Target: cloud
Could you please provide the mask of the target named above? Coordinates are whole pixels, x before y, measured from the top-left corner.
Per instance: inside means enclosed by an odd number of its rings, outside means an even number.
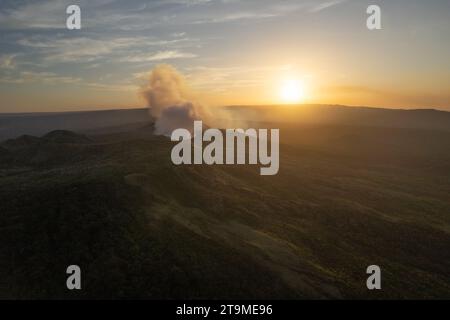
[[[42,72],[26,71],[22,71],[16,77],[12,77],[12,76],[0,78],[0,82],[7,83],[13,83],[18,84],[23,83],[36,82],[48,84],[68,84],[81,83],[82,79],[80,78],[65,76],[61,76],[51,72]]]
[[[249,2],[232,1],[235,7],[237,3],[241,5],[241,9],[237,11],[235,9],[231,12],[226,12],[230,10],[219,11],[221,14],[207,14],[212,17],[205,19],[199,19],[192,22],[193,24],[216,23],[224,23],[248,20],[257,20],[281,17],[287,15],[304,8],[307,4],[297,2],[291,3],[287,2],[275,4],[275,6],[272,1],[270,4],[263,3],[259,1],[255,3]],[[231,1],[225,1],[225,3],[231,3]],[[247,4],[247,6],[242,6],[243,4]]]
[[[184,37],[186,34],[186,32],[179,32],[177,33],[172,33],[171,36],[177,38]]]
[[[199,66],[186,68],[187,73],[186,77],[190,82],[193,87],[210,92],[221,92],[251,87],[262,86],[268,79],[267,75],[272,74],[286,70],[287,65],[260,65],[256,66],[223,67],[217,67]]]
[[[0,29],[18,29],[35,28],[39,29],[44,28],[44,29],[65,28],[65,16],[61,14],[61,11],[64,15],[66,8],[63,1],[46,1],[42,2],[34,2],[10,9],[4,9],[0,11]]]
[[[323,2],[317,5],[313,6],[310,10],[310,12],[316,13],[326,9],[340,4],[346,2],[346,0],[335,0],[331,1]]]
[[[169,0],[139,1],[123,5],[119,1],[109,0],[99,0],[95,1],[83,0],[78,0],[77,4],[82,8],[82,25],[91,28],[106,30],[128,30],[141,31],[156,28],[162,24],[166,25],[183,25],[209,23],[222,23],[249,20],[274,18],[288,15],[300,9],[306,8],[312,5],[310,1],[288,1],[279,2],[263,0],[256,1],[252,0],[241,1],[231,0]],[[28,2],[21,5],[8,6],[6,3],[0,10],[0,29],[20,30],[31,29],[66,29],[66,18],[65,9],[73,2],[69,0],[46,0],[42,1]],[[317,12],[338,4],[346,0],[330,0],[313,6],[310,12]]]
[[[229,14],[219,17],[194,21],[194,24],[214,23],[218,23],[229,22],[240,20],[257,19],[262,19],[276,17],[277,15],[273,13],[263,13],[243,12],[238,12],[230,14]]]
[[[110,83],[87,81],[81,78],[77,77],[59,75],[55,73],[49,72],[22,71],[15,76],[6,76],[0,77],[0,83],[13,84],[18,85],[30,83],[37,83],[47,85],[71,85],[82,86],[94,90],[102,91],[123,92],[127,91],[131,92],[136,90],[137,86],[129,83]]]
[[[175,51],[162,51],[152,54],[142,54],[138,55],[130,56],[120,59],[120,61],[133,62],[148,62],[168,60],[186,58],[194,58],[198,56],[196,55],[191,53]]]
[[[46,62],[91,62],[95,60],[102,60],[104,62],[108,60],[116,60],[126,62],[161,61],[161,60],[183,58],[190,58],[197,57],[193,53],[181,52],[176,48],[189,47],[198,40],[195,39],[183,38],[169,40],[150,38],[142,36],[132,37],[106,37],[102,39],[98,39],[85,37],[69,38],[64,38],[41,36],[33,36],[35,37],[23,38],[17,41],[18,44],[33,50],[35,60],[37,55],[41,55]],[[169,48],[173,50],[158,51],[152,55],[142,54],[139,52],[147,51],[151,48],[157,48],[159,47]],[[125,58],[113,58],[120,55]]]
[[[111,39],[94,39],[85,37],[73,38],[59,38],[55,39],[49,38],[36,37],[31,39],[22,39],[18,41],[20,45],[34,49],[37,52],[43,55],[45,60],[56,62],[66,62],[83,61],[83,62],[95,60],[111,54],[121,49],[128,49],[139,46],[147,39],[142,37],[126,37]]]
[[[168,0],[134,1],[123,4],[119,1],[115,0],[79,0],[75,2],[68,0],[47,0],[19,2],[10,5],[13,1],[3,3],[0,8],[0,30],[27,30],[32,29],[37,30],[66,29],[66,7],[75,3],[81,7],[82,26],[88,26],[91,28],[107,28],[111,30],[145,30],[158,25],[166,16],[166,12],[174,11],[196,10],[196,7],[210,4],[210,0]],[[176,24],[179,20],[171,20]]]
[[[0,69],[15,69],[16,66],[15,59],[17,56],[17,54],[7,54],[9,55],[4,55],[0,56]]]
[[[6,5],[0,8],[0,29],[10,29],[14,30],[33,29],[66,29],[66,10],[67,6],[74,4],[73,1],[67,0],[42,0],[40,1],[27,2],[21,5],[16,5],[9,7]],[[84,9],[92,12],[99,11],[96,9],[102,9],[116,1],[113,0],[98,0],[94,1],[84,0],[79,0],[75,3],[83,8],[82,11],[82,16],[83,18]],[[83,20],[86,21],[95,21],[96,16],[91,20]]]

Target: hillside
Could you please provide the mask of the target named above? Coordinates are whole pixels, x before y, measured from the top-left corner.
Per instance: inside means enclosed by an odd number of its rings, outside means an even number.
[[[171,142],[167,138],[150,135],[148,127],[126,132],[88,136],[90,143],[56,143],[48,140],[35,147],[34,143],[17,148],[11,147],[11,141],[0,146],[15,159],[0,170],[0,273],[10,275],[0,279],[0,298],[9,298],[273,298],[450,298],[448,279],[450,267],[450,204],[449,193],[450,135],[441,131],[396,128],[388,130],[379,128],[336,125],[295,125],[267,122],[269,127],[280,127],[281,137],[280,174],[272,177],[263,177],[256,166],[173,166],[170,161]],[[79,264],[83,271],[83,291],[70,292],[65,289],[65,267],[70,264]],[[379,264],[383,271],[383,291],[371,292],[365,288],[365,268],[371,264]]]

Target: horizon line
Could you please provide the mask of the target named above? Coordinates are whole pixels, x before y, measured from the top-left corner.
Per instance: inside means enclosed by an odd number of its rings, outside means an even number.
[[[276,106],[285,107],[316,106],[337,107],[367,109],[387,110],[392,111],[428,111],[445,112],[449,114],[450,110],[440,109],[431,107],[417,108],[413,108],[411,109],[403,107],[399,108],[391,107],[374,106],[354,105],[335,104],[317,103],[296,103],[292,104],[280,103],[272,103],[270,104],[234,104],[212,107],[215,108],[225,108],[248,107],[272,107]],[[0,115],[21,115],[44,114],[63,114],[74,113],[97,112],[125,111],[150,109],[148,107],[124,107],[120,108],[97,109],[83,110],[54,111],[40,111],[32,112],[28,111],[20,112],[0,112]]]

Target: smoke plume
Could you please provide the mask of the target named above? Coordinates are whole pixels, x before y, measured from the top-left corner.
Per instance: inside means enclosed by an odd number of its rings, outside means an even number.
[[[155,120],[155,133],[170,136],[173,130],[180,128],[186,128],[192,132],[193,128],[193,122],[196,120],[202,120],[207,123],[209,116],[204,107],[199,103],[195,101],[182,76],[175,68],[169,65],[163,64],[155,67],[151,72],[147,83],[142,90],[142,94],[148,105],[150,114]]]

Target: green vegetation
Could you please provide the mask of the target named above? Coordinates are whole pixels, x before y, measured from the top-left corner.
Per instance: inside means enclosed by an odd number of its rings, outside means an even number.
[[[0,298],[345,298],[450,298],[450,132],[321,125],[274,125],[268,127],[280,127],[280,173],[275,176],[259,176],[259,166],[173,166],[170,160],[171,141],[137,131],[120,134],[86,137],[63,131],[54,132],[41,138],[24,137],[4,142],[0,149]],[[68,291],[65,286],[65,268],[72,263],[82,268],[82,291]],[[382,290],[375,292],[366,290],[366,266],[378,264],[382,270]]]

